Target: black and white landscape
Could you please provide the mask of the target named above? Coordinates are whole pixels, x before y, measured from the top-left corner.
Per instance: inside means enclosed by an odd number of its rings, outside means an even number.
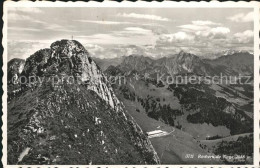
[[[156,164],[252,164],[254,155],[254,97],[253,10],[248,8],[132,8],[44,8],[8,8],[8,52],[7,81],[8,85],[7,158],[8,164],[31,165],[133,165]]]

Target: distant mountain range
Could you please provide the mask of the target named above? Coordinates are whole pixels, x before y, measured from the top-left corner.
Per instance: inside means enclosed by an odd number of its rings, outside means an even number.
[[[224,66],[226,70],[233,71],[240,74],[249,74],[247,75],[253,74],[254,70],[254,55],[248,52],[235,52],[235,53],[228,55],[224,55],[215,59],[211,60],[204,60],[212,66],[215,67],[220,66]]]
[[[226,55],[221,56],[215,59],[202,59],[194,54],[188,53],[181,51],[180,53],[158,59],[154,59],[140,55],[135,55],[125,56],[120,58],[106,59],[101,59],[93,58],[101,68],[101,69],[106,70],[110,65],[114,66],[118,66],[122,71],[128,71],[135,70],[141,72],[146,72],[150,74],[154,74],[157,72],[175,75],[179,74],[192,73],[200,75],[218,75],[221,73],[224,75],[252,74],[253,74],[253,54],[246,52],[229,52],[225,53]]]
[[[253,52],[251,51],[241,50],[237,50],[227,49],[229,50],[225,50],[218,52],[206,53],[202,55],[201,54],[201,58],[206,59],[216,59],[220,57],[225,56],[236,54],[241,54],[245,53],[244,54],[248,53],[253,55]]]

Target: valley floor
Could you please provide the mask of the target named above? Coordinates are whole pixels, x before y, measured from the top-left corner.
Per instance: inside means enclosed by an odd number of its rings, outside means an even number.
[[[140,112],[136,112],[136,108],[132,101],[124,100],[124,103],[129,112],[134,118],[136,122],[140,125],[144,132],[148,132],[156,130],[160,130],[170,133],[166,136],[155,137],[150,139],[157,153],[161,160],[161,164],[219,164],[222,162],[217,159],[204,159],[198,158],[198,155],[215,155],[207,152],[199,146],[199,142],[189,134],[178,129],[165,124],[162,122],[148,117],[141,109]],[[191,156],[192,158],[187,158]]]

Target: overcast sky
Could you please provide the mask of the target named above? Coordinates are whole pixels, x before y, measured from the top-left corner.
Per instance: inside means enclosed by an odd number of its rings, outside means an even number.
[[[8,8],[8,53],[9,59],[16,57],[21,58],[26,58],[39,49],[49,47],[52,42],[62,39],[70,39],[72,37],[82,43],[91,54],[93,56],[104,58],[109,58],[133,54],[140,54],[148,56],[158,57],[176,53],[182,50],[199,55],[204,55],[207,53],[218,52],[229,49],[238,50],[248,50],[253,51],[253,10],[245,8],[241,9],[229,8],[162,8],[62,8],[49,8],[43,7],[41,8]]]

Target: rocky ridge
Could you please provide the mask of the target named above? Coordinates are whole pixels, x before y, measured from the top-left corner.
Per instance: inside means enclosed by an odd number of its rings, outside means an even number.
[[[16,161],[24,164],[70,164],[71,159],[69,154],[65,156],[60,153],[56,156],[50,155],[41,145],[51,141],[52,143],[47,143],[54,153],[59,153],[52,144],[63,138],[50,128],[53,123],[57,130],[62,131],[63,129],[74,128],[73,131],[85,129],[85,127],[93,127],[92,136],[82,138],[87,141],[92,138],[90,145],[94,147],[98,140],[103,146],[106,140],[100,140],[101,137],[107,137],[112,134],[116,137],[107,138],[108,144],[107,148],[113,151],[119,151],[115,144],[125,138],[125,145],[117,145],[123,148],[126,144],[126,149],[120,149],[123,153],[129,155],[129,158],[118,159],[119,153],[115,152],[110,153],[105,147],[90,148],[95,151],[105,152],[104,158],[93,159],[100,156],[91,156],[91,151],[81,151],[81,155],[88,160],[80,160],[80,164],[98,164],[102,163],[119,164],[131,163],[142,164],[156,164],[160,163],[159,159],[150,142],[136,123],[131,116],[127,114],[122,103],[117,99],[109,82],[81,44],[74,40],[63,40],[52,43],[50,49],[45,49],[38,51],[27,59],[21,74],[27,77],[36,76],[34,83],[29,85],[27,84],[22,85],[21,93],[9,102],[8,113],[8,126],[10,130],[8,137],[9,145],[8,149],[9,163],[14,164]],[[31,102],[30,107],[20,109],[18,108],[21,102],[27,106],[29,102]],[[76,120],[77,126],[68,124],[64,124],[65,120],[71,121]],[[108,128],[110,123],[116,132],[122,132],[116,134]],[[52,82],[46,79],[48,76],[59,80]],[[90,132],[90,128],[80,133],[83,136]],[[84,148],[84,141],[80,141],[79,148]],[[79,116],[86,118],[87,126]],[[74,77],[74,82],[72,85],[68,80]],[[98,132],[93,130],[97,129],[94,125],[100,125]],[[30,98],[30,94],[37,95],[36,98]],[[78,138],[78,134],[71,139],[74,141]],[[18,138],[12,137],[20,132]],[[62,147],[64,143],[60,143],[57,147]],[[64,137],[70,136],[64,132]],[[44,143],[39,143],[39,139],[44,141]],[[39,81],[43,81],[39,87]],[[59,126],[56,126],[55,122],[58,122]],[[57,117],[61,119],[53,120]],[[106,127],[106,131],[101,129]],[[25,156],[21,155],[26,152]],[[108,117],[108,121],[104,121]]]
[[[220,56],[216,58],[212,59],[205,59],[196,55],[182,51],[177,54],[170,55],[166,57],[155,59],[141,55],[133,55],[122,57],[122,61],[119,63],[110,63],[105,60],[99,59],[98,63],[103,69],[107,69],[109,66],[107,65],[118,67],[122,71],[128,74],[132,71],[135,71],[141,74],[147,73],[153,75],[158,73],[170,75],[174,76],[179,75],[192,74],[206,76],[220,76],[220,74],[224,75],[253,74],[253,64],[252,66],[253,58],[253,54],[246,51],[239,51],[227,52]],[[103,62],[107,62],[105,67]]]
[[[136,71],[141,73],[158,74],[156,73],[164,74],[173,75],[171,76],[188,74],[190,73],[200,75],[213,75],[218,74],[221,72],[216,68],[212,68],[208,63],[201,59],[197,56],[193,54],[181,51],[180,53],[166,57],[165,57],[158,59],[152,59],[148,57],[133,55],[131,55],[127,57],[125,57],[120,65],[118,65],[119,69],[120,69],[125,72]]]

